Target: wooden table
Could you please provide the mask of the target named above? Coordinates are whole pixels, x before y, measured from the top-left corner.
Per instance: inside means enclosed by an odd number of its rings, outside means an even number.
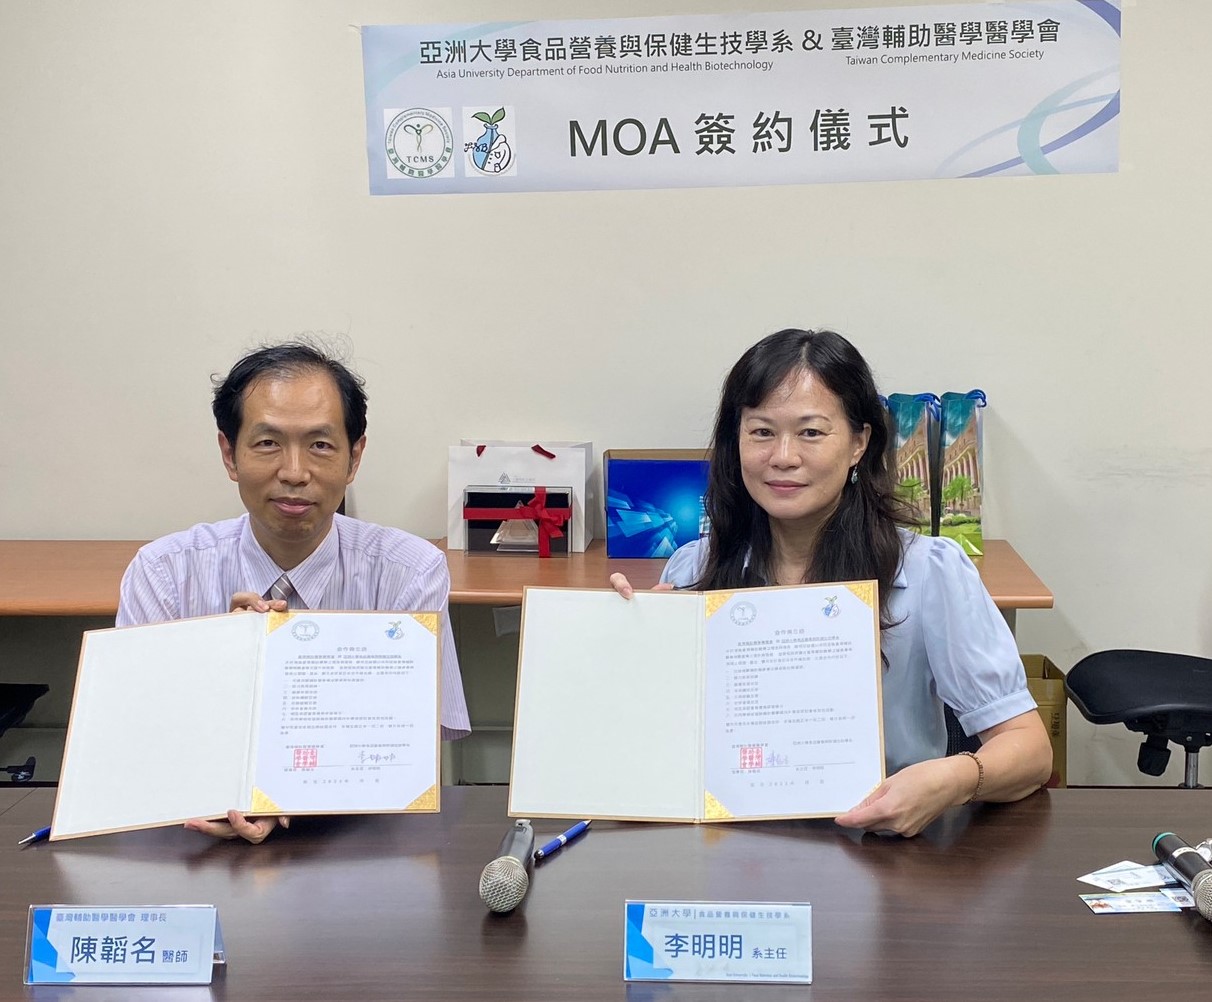
[[[508,828],[503,788],[444,788],[441,815],[301,819],[260,846],[214,841],[174,828],[39,845],[19,852],[14,841],[49,820],[53,790],[0,793],[0,999],[171,1000],[559,1000],[833,1002],[1055,998],[1072,1001],[1204,999],[1212,970],[1212,924],[1195,913],[1095,916],[1079,899],[1078,875],[1124,859],[1149,862],[1152,836],[1172,828],[1193,842],[1208,834],[1212,792],[1151,789],[1042,791],[1017,804],[953,808],[916,840],[860,836],[825,821],[766,822],[715,826],[596,823],[591,831],[538,868],[523,906],[507,917],[489,914],[476,897],[478,877]],[[23,988],[20,983],[27,908],[31,903],[104,904],[215,903],[219,909],[229,962],[210,989]],[[810,987],[624,983],[621,978],[624,899],[810,901],[813,907],[814,984]],[[560,830],[561,822],[536,821],[540,835]]]
[[[123,573],[143,541],[79,540],[0,540],[0,615],[19,616],[113,616],[117,611],[119,585]]]
[[[116,612],[120,577],[141,543],[134,541],[71,540],[41,541],[8,541],[0,541],[0,615],[112,615]],[[585,553],[542,559],[532,556],[445,551],[445,539],[435,543],[446,552],[451,573],[451,604],[519,604],[524,585],[588,588],[606,587],[610,573],[622,570],[637,587],[646,588],[657,582],[664,561],[643,559],[609,560],[602,540],[595,540]],[[977,560],[983,580],[1000,610],[1052,608],[1053,595],[1005,540],[985,540],[986,554]]]

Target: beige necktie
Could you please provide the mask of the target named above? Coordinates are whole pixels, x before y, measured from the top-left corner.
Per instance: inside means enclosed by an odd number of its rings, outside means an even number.
[[[295,607],[306,609],[306,606],[298,595],[287,574],[283,573],[271,586],[264,597],[268,599],[285,600],[289,608],[291,597],[296,598]]]

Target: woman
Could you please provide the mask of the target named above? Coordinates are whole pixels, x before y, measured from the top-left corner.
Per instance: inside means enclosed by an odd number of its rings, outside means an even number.
[[[734,366],[724,385],[713,437],[713,456],[705,502],[712,528],[709,536],[680,548],[667,563],[658,588],[733,589],[740,587],[870,579],[879,582],[885,743],[888,779],[858,805],[835,819],[844,826],[914,835],[948,807],[973,800],[1014,801],[1045,784],[1051,772],[1051,744],[1029,693],[1014,639],[968,558],[951,541],[908,533],[886,461],[887,423],[869,367],[855,348],[836,332],[791,330],[774,333],[748,350]],[[943,702],[952,706],[966,731],[982,737],[979,753],[947,757]],[[633,590],[623,575],[614,574],[610,583],[627,598]]]

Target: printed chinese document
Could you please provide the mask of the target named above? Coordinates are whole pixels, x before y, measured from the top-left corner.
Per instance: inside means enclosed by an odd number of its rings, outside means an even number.
[[[85,633],[51,839],[179,823],[189,818],[219,818],[232,808],[252,814],[436,811],[439,805],[439,618],[437,613],[302,612],[228,615]]]
[[[628,602],[612,592],[528,588],[524,599],[509,813],[536,816],[712,821],[834,816],[853,807],[884,779],[878,603],[874,581],[722,592],[638,593]]]

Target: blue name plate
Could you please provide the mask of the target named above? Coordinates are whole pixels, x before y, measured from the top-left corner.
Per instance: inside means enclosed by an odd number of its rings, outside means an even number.
[[[625,905],[624,980],[630,981],[710,981],[798,983],[812,983],[811,932],[811,904],[802,903],[627,901]]]
[[[215,963],[226,962],[216,908],[210,905],[134,906],[32,905],[29,910],[24,984],[210,984]]]

